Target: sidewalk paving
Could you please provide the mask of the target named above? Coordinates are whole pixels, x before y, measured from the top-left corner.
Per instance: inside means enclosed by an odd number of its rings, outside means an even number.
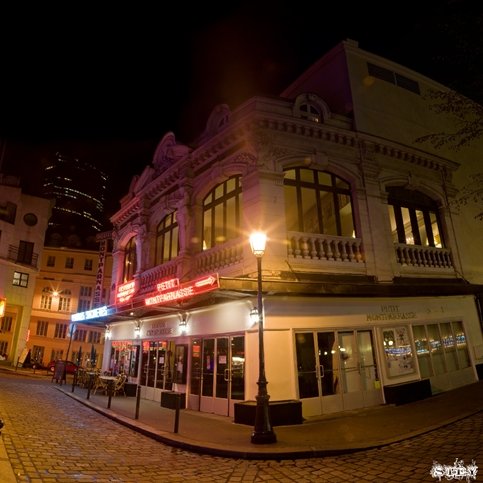
[[[159,441],[169,445],[205,454],[248,459],[287,459],[328,456],[346,453],[383,446],[419,435],[480,412],[483,408],[483,380],[454,390],[439,394],[423,400],[402,405],[386,405],[311,418],[298,425],[274,426],[277,442],[269,444],[251,444],[252,427],[242,424],[235,424],[231,418],[185,409],[179,411],[178,427],[175,433],[177,411],[161,407],[160,402],[141,399],[136,411],[137,397],[116,396],[111,398],[111,405],[108,409],[108,397],[100,394],[92,395],[87,400],[87,390],[77,387],[72,391],[72,384],[55,385],[60,391],[112,419]]]
[[[436,395],[426,399],[397,406],[392,404],[311,418],[298,425],[274,426],[277,442],[269,444],[251,444],[252,427],[244,424],[235,424],[231,418],[185,409],[179,410],[179,418],[176,432],[176,411],[161,407],[160,402],[121,396],[112,397],[109,409],[107,395],[89,393],[86,389],[75,386],[72,392],[72,379],[68,377],[67,382],[61,385],[52,380],[52,387],[58,390],[63,397],[70,397],[119,423],[168,445],[200,453],[226,457],[249,459],[291,459],[329,456],[380,447],[420,435],[482,411],[483,407],[483,381],[478,382]],[[18,374],[51,379],[43,370],[33,374],[31,370],[17,370]]]

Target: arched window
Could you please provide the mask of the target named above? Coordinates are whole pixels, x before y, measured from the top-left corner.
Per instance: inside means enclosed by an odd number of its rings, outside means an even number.
[[[285,171],[284,181],[286,222],[287,230],[308,233],[351,237],[355,237],[355,233],[350,186],[347,182],[335,175],[328,172],[302,168],[293,168]]]
[[[42,291],[40,308],[46,310],[51,310],[52,304],[52,297],[53,291],[50,287],[45,287]]]
[[[58,310],[61,311],[66,311],[66,312],[70,311],[71,305],[71,294],[72,296],[71,290],[67,289],[61,292],[59,297],[59,301]]]
[[[307,104],[302,104],[300,107],[300,117],[311,121],[320,123],[321,121],[321,115],[317,107],[311,104],[305,103]]]
[[[163,219],[158,225],[156,235],[156,252],[155,256],[156,264],[162,264],[176,258],[179,252],[179,229],[176,214],[176,212],[172,212],[163,218]]]
[[[137,266],[136,241],[136,237],[132,237],[128,242],[125,247],[124,259],[123,272],[123,283],[133,279],[135,272],[136,274]]]
[[[224,182],[216,186],[205,198],[203,202],[203,225],[202,229],[203,233],[202,241],[203,245],[203,250],[209,249],[228,240],[238,237],[240,234],[240,209],[242,197],[241,180],[241,176],[235,176],[228,179]]]
[[[390,187],[387,189],[388,195],[388,205],[392,236],[394,243],[398,243],[410,245],[417,245],[443,248],[444,244],[439,216],[437,203],[426,195],[420,192],[399,187]]]

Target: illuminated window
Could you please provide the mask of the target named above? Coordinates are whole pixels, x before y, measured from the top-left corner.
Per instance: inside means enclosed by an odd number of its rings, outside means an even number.
[[[123,275],[123,283],[133,279],[135,272],[136,274],[137,266],[136,237],[132,237],[126,245],[125,250],[124,256]]]
[[[442,231],[439,219],[437,203],[422,193],[415,191],[410,191],[400,187],[392,187],[387,190],[389,194],[388,201],[389,216],[393,242],[402,244],[427,246],[441,248],[445,246],[442,237]]]
[[[293,168],[285,171],[284,184],[286,225],[288,231],[295,231],[309,233],[352,237],[355,233],[350,186],[348,183],[335,175],[328,172],[302,168]]]
[[[203,234],[203,250],[209,249],[219,244],[221,244],[240,235],[240,210],[242,199],[242,192],[240,176],[235,176],[216,186],[205,198],[203,202],[203,226],[202,230]]]
[[[44,310],[51,310],[52,304],[52,297],[53,291],[49,287],[45,287],[42,291],[41,299],[40,308]]]
[[[176,212],[172,212],[163,218],[163,219],[159,224],[157,228],[156,239],[156,252],[155,256],[156,264],[162,264],[176,258],[179,252],[179,229],[176,216]]]
[[[13,280],[12,284],[15,286],[19,286],[24,288],[28,287],[29,275],[30,274],[18,272],[14,272]]]
[[[60,296],[59,297],[59,301],[58,310],[61,311],[66,311],[66,312],[70,311],[71,303],[71,291],[69,290],[64,290]]]

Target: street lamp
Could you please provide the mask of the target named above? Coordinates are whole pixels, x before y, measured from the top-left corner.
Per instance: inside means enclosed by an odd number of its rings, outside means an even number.
[[[259,378],[257,383],[258,387],[258,393],[256,397],[256,406],[255,423],[251,438],[251,442],[255,444],[276,443],[276,436],[271,426],[269,411],[269,396],[267,390],[267,382],[265,374],[264,348],[263,325],[262,279],[261,261],[265,251],[266,242],[267,238],[265,233],[259,232],[255,232],[250,235],[250,244],[252,252],[257,259],[258,285],[258,324],[259,346]]]

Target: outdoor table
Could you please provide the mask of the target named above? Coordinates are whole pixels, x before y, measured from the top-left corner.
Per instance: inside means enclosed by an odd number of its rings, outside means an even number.
[[[111,404],[111,398],[113,394],[113,389],[115,381],[118,379],[116,376],[108,376],[100,375],[99,378],[101,381],[105,381],[107,383],[108,401],[108,406],[106,407],[110,408]]]

